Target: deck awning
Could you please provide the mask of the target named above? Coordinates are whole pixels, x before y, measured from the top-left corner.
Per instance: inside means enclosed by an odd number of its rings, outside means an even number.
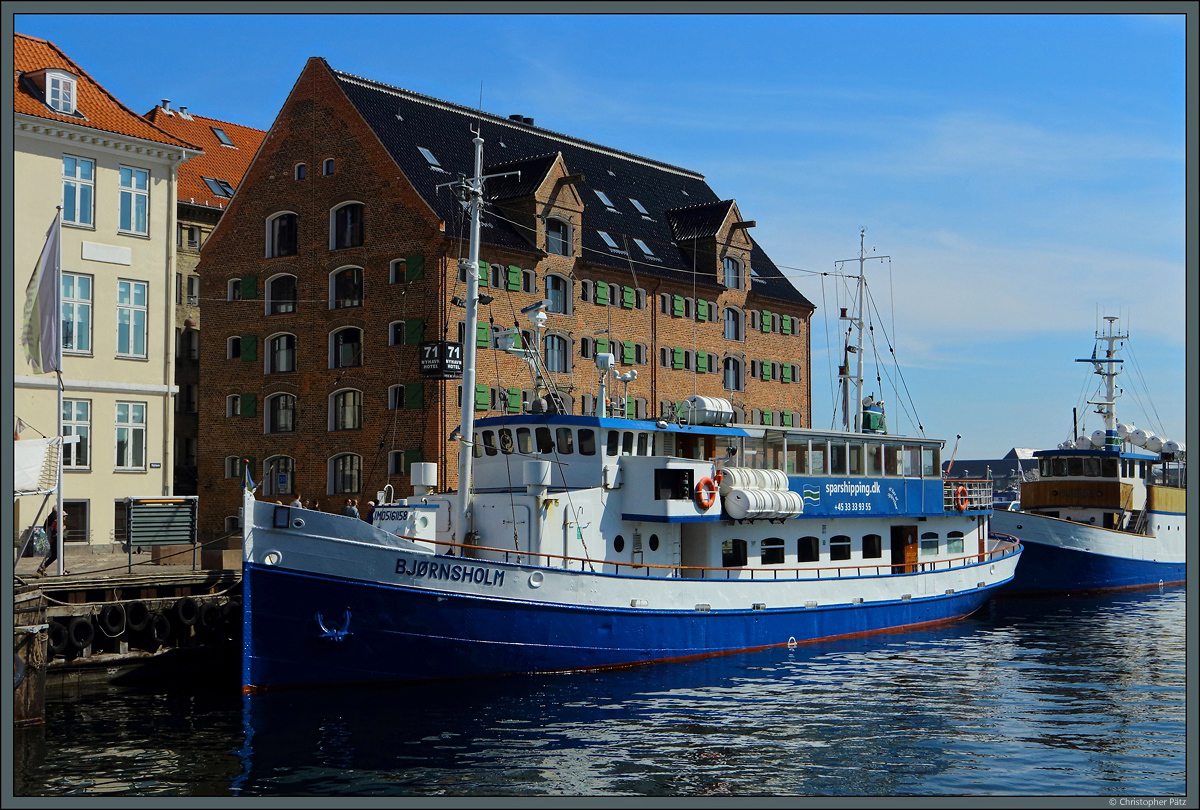
[[[18,440],[13,442],[14,452],[14,496],[47,494],[55,492],[58,475],[58,467],[61,458],[62,436],[44,439]]]

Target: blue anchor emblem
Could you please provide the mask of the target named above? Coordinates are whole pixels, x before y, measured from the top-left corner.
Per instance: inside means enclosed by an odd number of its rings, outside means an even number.
[[[351,617],[351,613],[348,607],[343,611],[343,618],[341,627],[336,629],[328,629],[319,610],[316,615],[316,620],[321,632],[318,638],[335,642],[340,642],[345,640],[347,636],[351,635],[348,629]]]

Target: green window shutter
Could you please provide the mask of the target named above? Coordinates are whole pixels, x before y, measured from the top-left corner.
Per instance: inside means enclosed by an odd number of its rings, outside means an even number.
[[[761,314],[760,323],[760,328],[762,332],[766,333],[771,331],[771,316],[769,311],[764,309]]]
[[[404,335],[404,343],[410,345],[418,345],[424,338],[425,323],[423,319],[419,318],[411,318],[405,320]]]
[[[488,323],[477,323],[476,345],[480,348],[487,348],[490,344],[490,328]]]
[[[419,409],[423,407],[423,382],[415,382],[404,385],[404,398],[403,407],[406,409]]]
[[[696,359],[696,371],[699,373],[703,373],[707,372],[707,352],[697,352]]]
[[[475,389],[475,402],[474,404],[475,410],[487,410],[490,405],[490,398],[487,384],[476,384]]]
[[[790,411],[781,411],[781,426],[788,427],[792,427],[792,420]]]
[[[635,307],[636,301],[636,290],[632,287],[627,286],[622,288],[622,294],[621,298],[622,308],[631,309]]]
[[[250,417],[255,416],[256,406],[256,394],[240,394],[240,406],[239,415],[243,417]]]
[[[626,341],[622,343],[622,363],[627,364],[633,364],[635,360],[635,356],[634,345],[632,341]]]
[[[607,353],[609,349],[609,341],[605,338],[597,338],[595,342],[595,350],[596,354]]]
[[[770,380],[770,361],[760,361],[759,363],[760,373],[760,379],[765,380]]]
[[[509,265],[507,268],[507,282],[506,286],[508,291],[520,291],[521,285],[521,268],[515,265]]]
[[[784,363],[781,368],[781,382],[786,383],[792,382],[791,377],[791,365]]]
[[[672,350],[672,369],[683,369],[683,362],[684,350],[680,347],[674,347]]]
[[[636,411],[635,398],[628,396],[625,399],[625,418],[634,418]]]
[[[252,275],[247,275],[240,278],[240,291],[242,300],[249,300],[257,297],[257,277]]]
[[[411,281],[417,279],[423,278],[423,273],[424,259],[423,254],[415,254],[417,255],[408,256],[405,261],[405,281]]]
[[[423,460],[423,453],[421,448],[406,448],[403,454],[403,465],[402,474],[410,474],[412,464]]]
[[[707,301],[703,299],[696,299],[696,321],[703,322],[707,321]]]
[[[243,362],[257,361],[257,338],[253,335],[242,335],[240,338],[240,357]]]
[[[785,316],[782,318],[781,329],[781,334],[788,335],[792,334],[791,327],[791,320],[792,320],[790,316]]]
[[[672,298],[672,315],[678,317],[683,317],[683,306],[684,304],[682,295],[674,295]]]
[[[507,389],[507,413],[521,413],[521,391],[519,388],[511,387]]]
[[[488,263],[482,260],[478,260],[479,278],[478,287],[483,288],[488,287],[490,272],[490,267]]]
[[[597,281],[594,286],[594,303],[597,305],[608,305],[608,286],[605,282]]]

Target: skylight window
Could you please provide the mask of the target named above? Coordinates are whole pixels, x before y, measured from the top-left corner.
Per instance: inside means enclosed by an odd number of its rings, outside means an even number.
[[[607,232],[603,231],[596,231],[602,239],[609,247],[614,249],[618,249],[618,245]]]
[[[606,195],[605,193],[599,190],[594,191],[598,197],[604,205],[610,209],[615,210],[614,206],[610,199]]]
[[[649,256],[653,256],[655,255],[645,242],[640,239],[636,238],[633,241],[645,255]]]
[[[439,162],[429,149],[418,145],[418,149],[431,167],[438,169],[442,169],[442,168]]]
[[[234,190],[231,185],[224,181],[207,177],[201,177],[212,192],[218,196],[229,197],[233,196]]]
[[[220,127],[209,127],[222,145],[233,147],[234,145],[225,132]]]
[[[643,215],[648,215],[649,213],[645,207],[636,199],[632,198],[628,198],[636,210]]]

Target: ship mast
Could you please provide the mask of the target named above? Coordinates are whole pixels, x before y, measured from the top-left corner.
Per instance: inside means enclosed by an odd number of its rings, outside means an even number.
[[[843,429],[848,432],[862,432],[863,346],[863,314],[865,285],[864,264],[867,257],[865,253],[865,226],[860,231],[860,253],[857,259],[838,260],[834,264],[841,265],[847,262],[858,261],[859,271],[857,276],[856,311],[854,315],[847,315],[847,308],[841,308],[840,321],[846,322],[843,362],[839,369],[842,404],[842,415]],[[850,353],[855,355],[855,374],[850,373]],[[855,329],[855,342],[851,345],[849,332]],[[883,259],[891,257],[871,255],[871,259]]]
[[[1104,341],[1107,345],[1103,357],[1097,357],[1095,349],[1091,358],[1076,359],[1076,362],[1093,363],[1096,374],[1104,378],[1104,399],[1089,400],[1088,404],[1097,406],[1096,413],[1102,416],[1105,433],[1105,441],[1104,450],[1108,452],[1119,452],[1120,443],[1115,414],[1116,377],[1120,372],[1121,359],[1116,358],[1114,344],[1118,341],[1127,339],[1128,334],[1120,334],[1116,328],[1117,316],[1103,316],[1107,324],[1104,332],[1096,331],[1096,342]]]

